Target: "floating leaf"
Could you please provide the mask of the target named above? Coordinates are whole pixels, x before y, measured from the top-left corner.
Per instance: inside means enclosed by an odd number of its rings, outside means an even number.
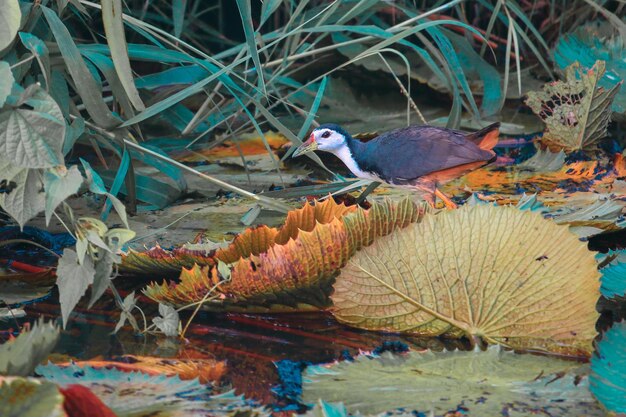
[[[64,401],[64,397],[55,384],[30,378],[4,378],[0,377],[0,415],[4,417],[67,417],[63,405]]]
[[[559,224],[564,223],[571,223],[595,220],[608,220],[615,221],[621,214],[623,206],[615,201],[611,200],[597,200],[591,204],[583,207],[564,207],[565,214],[556,214],[552,219]]]
[[[127,320],[130,322],[134,329],[138,329],[137,322],[132,314],[132,310],[136,307],[136,303],[135,292],[133,291],[127,295],[124,299],[121,307],[122,311],[121,311],[119,320],[114,329],[113,333],[116,333],[123,327]]]
[[[238,415],[237,411],[244,413],[251,417],[269,415],[262,409],[250,406],[243,398],[229,393],[211,396],[210,388],[199,383],[197,379],[182,381],[178,376],[170,377],[164,375],[154,376],[139,372],[125,372],[115,369],[97,369],[89,367],[82,368],[75,365],[67,367],[59,367],[52,364],[37,367],[37,373],[52,382],[64,387],[79,384],[88,388],[95,394],[119,417],[216,417]]]
[[[62,256],[59,260],[57,270],[57,285],[59,289],[59,296],[64,329],[66,326],[70,315],[73,310],[88,288],[93,282],[95,274],[93,262],[90,257],[86,257],[82,263],[78,263],[78,256],[76,252],[71,249],[65,248]]]
[[[541,356],[523,355],[505,351],[498,346],[491,346],[486,351],[416,352],[400,355],[385,353],[379,357],[360,356],[353,362],[342,362],[334,364],[308,367],[303,374],[303,401],[310,404],[320,399],[329,402],[342,401],[349,411],[373,414],[402,408],[411,415],[410,411],[436,416],[453,415],[456,411],[473,416],[493,416],[502,415],[522,417],[531,415],[570,416],[574,415],[603,416],[603,411],[598,407],[589,391],[587,377],[581,377],[578,363]]]
[[[427,210],[423,207],[417,207],[409,199],[396,204],[389,202],[373,205],[370,210],[338,205],[331,199],[290,212],[284,225],[279,229],[262,226],[248,229],[236,238],[228,247],[217,251],[213,257],[230,265],[230,280],[220,283],[224,277],[219,276],[216,265],[196,266],[182,271],[179,283],[152,284],[143,292],[155,301],[181,306],[200,301],[210,289],[215,289],[216,295],[204,305],[209,309],[220,309],[254,311],[277,311],[308,310],[328,307],[333,279],[352,254],[361,247],[369,244],[378,236],[382,236],[420,219]],[[346,226],[347,221],[354,226],[349,231]]]
[[[52,322],[46,323],[42,320],[40,320],[34,324],[32,329],[28,331],[24,331],[16,338],[0,345],[0,375],[27,376],[31,374],[35,368],[45,359],[55,346],[59,338],[59,330]]]
[[[532,157],[518,165],[519,168],[526,168],[538,172],[548,172],[557,171],[564,167],[566,156],[562,149],[558,152],[552,152],[548,149],[544,150],[539,149]]]
[[[565,227],[560,227],[538,214],[509,207],[480,205],[428,216],[419,223],[375,241],[373,245],[358,252],[337,278],[332,299],[335,306],[333,312],[339,321],[363,329],[413,333],[424,336],[481,337],[490,342],[503,344],[520,349],[535,349],[579,355],[589,355],[598,315],[595,308],[599,293],[599,276],[593,254]]]
[[[154,376],[164,375],[169,376],[177,376],[182,380],[193,380],[198,378],[201,383],[218,382],[224,375],[226,371],[226,363],[223,361],[218,361],[211,359],[177,359],[127,355],[108,361],[94,360],[75,362],[71,364],[82,368],[86,367],[97,368],[113,368],[127,372],[140,372]],[[70,364],[59,364],[59,366],[67,366]]]
[[[602,276],[600,290],[603,296],[609,299],[613,299],[626,300],[626,263],[618,262],[619,263],[609,265],[601,270]]]
[[[41,88],[37,87],[34,92],[25,102],[25,106],[7,108],[0,113],[0,160],[11,163],[19,167],[28,168],[47,168],[63,164],[62,148],[66,127],[62,112],[54,100]]]
[[[588,71],[584,71],[579,64],[573,64],[566,69],[566,80],[554,82],[545,85],[542,91],[528,93],[526,104],[547,124],[547,129],[542,138],[542,142],[567,152],[590,148],[607,135],[607,127],[611,117],[611,104],[620,86],[607,90],[598,85],[605,72],[605,61],[597,61],[593,68]]]
[[[601,341],[597,345],[597,350],[591,360],[590,390],[597,399],[608,411],[619,414],[626,413],[626,322],[622,321],[613,325],[602,337]]]

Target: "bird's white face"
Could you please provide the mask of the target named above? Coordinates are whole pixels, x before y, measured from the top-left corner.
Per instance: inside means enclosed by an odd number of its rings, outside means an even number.
[[[317,149],[329,152],[333,152],[338,150],[346,145],[346,138],[341,134],[331,129],[327,128],[323,128],[321,129],[317,129],[312,132],[314,139],[317,144]]]

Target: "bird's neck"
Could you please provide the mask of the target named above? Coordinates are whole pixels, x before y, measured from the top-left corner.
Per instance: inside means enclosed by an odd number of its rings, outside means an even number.
[[[350,137],[346,137],[346,143],[340,147],[332,151],[333,154],[339,158],[354,175],[360,178],[370,178],[371,174],[362,170],[359,163],[359,156],[366,145],[359,141]]]

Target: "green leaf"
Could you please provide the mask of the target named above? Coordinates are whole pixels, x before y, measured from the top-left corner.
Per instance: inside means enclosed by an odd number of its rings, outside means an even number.
[[[172,0],[172,16],[174,31],[174,36],[179,37],[181,36],[183,29],[185,16],[185,12],[187,4],[187,0]]]
[[[3,51],[11,45],[20,27],[22,14],[18,0],[3,0],[0,10],[0,54],[1,56]]]
[[[46,221],[46,225],[49,225],[50,220],[54,211],[58,206],[62,202],[70,196],[77,193],[84,180],[77,166],[71,166],[68,170],[65,166],[60,166],[55,168],[51,168],[46,171],[44,175],[44,186],[46,194],[45,211]]]
[[[102,0],[102,17],[107,40],[116,71],[129,99],[135,108],[140,111],[146,109],[135,86],[129,58],[127,51],[127,45],[125,36],[124,25],[122,18],[122,0]]]
[[[0,61],[0,109],[4,106],[7,98],[11,93],[15,80],[12,72],[8,63],[4,61]]]
[[[174,337],[178,336],[179,332],[180,319],[177,311],[173,307],[160,303],[159,306],[159,311],[160,317],[153,318],[153,322],[159,330],[161,330],[165,335],[170,337]]]
[[[105,128],[113,128],[120,124],[121,121],[114,117],[104,101],[100,90],[97,84],[86,65],[67,28],[56,14],[50,9],[44,6],[40,6],[44,16],[56,40],[60,51],[65,61],[68,70],[74,81],[74,86],[82,99],[87,111],[98,126]]]
[[[45,168],[63,165],[63,160],[62,150],[66,127],[62,112],[56,103],[45,91],[37,87],[32,95],[24,101],[27,107],[8,108],[0,113],[0,160],[8,161],[17,166],[27,168]]]
[[[63,405],[64,401],[64,397],[54,383],[32,379],[17,378],[0,381],[0,415],[4,417],[61,417],[66,415]]]
[[[45,195],[43,191],[43,187],[38,170],[17,167],[7,162],[0,160],[0,181],[13,182],[16,186],[10,192],[0,193],[0,207],[15,219],[21,227],[45,208]]]
[[[31,330],[24,331],[14,339],[8,341],[0,346],[0,375],[23,376],[31,375],[34,370],[50,353],[56,345],[59,339],[59,328],[52,322],[46,323],[41,319],[34,324]]]
[[[303,401],[309,405],[321,399],[327,402],[344,402],[349,412],[365,412],[375,414],[402,408],[409,411],[439,416],[452,414],[459,409],[471,416],[494,416],[503,415],[519,417],[543,414],[555,417],[580,415],[600,417],[604,415],[589,392],[587,376],[583,376],[586,369],[575,362],[566,361],[543,356],[525,355],[504,351],[500,346],[491,346],[485,352],[479,351],[410,352],[402,355],[385,353],[378,357],[360,356],[353,362],[342,362],[334,364],[308,367],[303,374]]]
[[[62,256],[59,260],[57,268],[57,284],[59,291],[59,297],[63,322],[63,329],[67,324],[69,316],[90,285],[94,282],[95,271],[93,263],[90,257],[85,257],[81,265],[78,261],[78,255],[74,250],[65,248]]]
[[[547,129],[542,138],[542,142],[561,148],[567,152],[590,148],[607,135],[607,129],[611,116],[611,104],[621,84],[618,84],[609,90],[600,87],[599,83],[605,72],[605,61],[597,61],[593,68],[585,72],[578,63],[574,64],[566,69],[566,80],[546,84],[542,91],[528,93],[526,104],[547,124]]]

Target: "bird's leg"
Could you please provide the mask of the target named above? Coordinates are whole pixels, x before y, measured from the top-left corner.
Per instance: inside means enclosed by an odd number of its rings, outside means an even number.
[[[448,209],[456,209],[458,206],[447,196],[437,188],[435,188],[434,195],[440,198]]]

